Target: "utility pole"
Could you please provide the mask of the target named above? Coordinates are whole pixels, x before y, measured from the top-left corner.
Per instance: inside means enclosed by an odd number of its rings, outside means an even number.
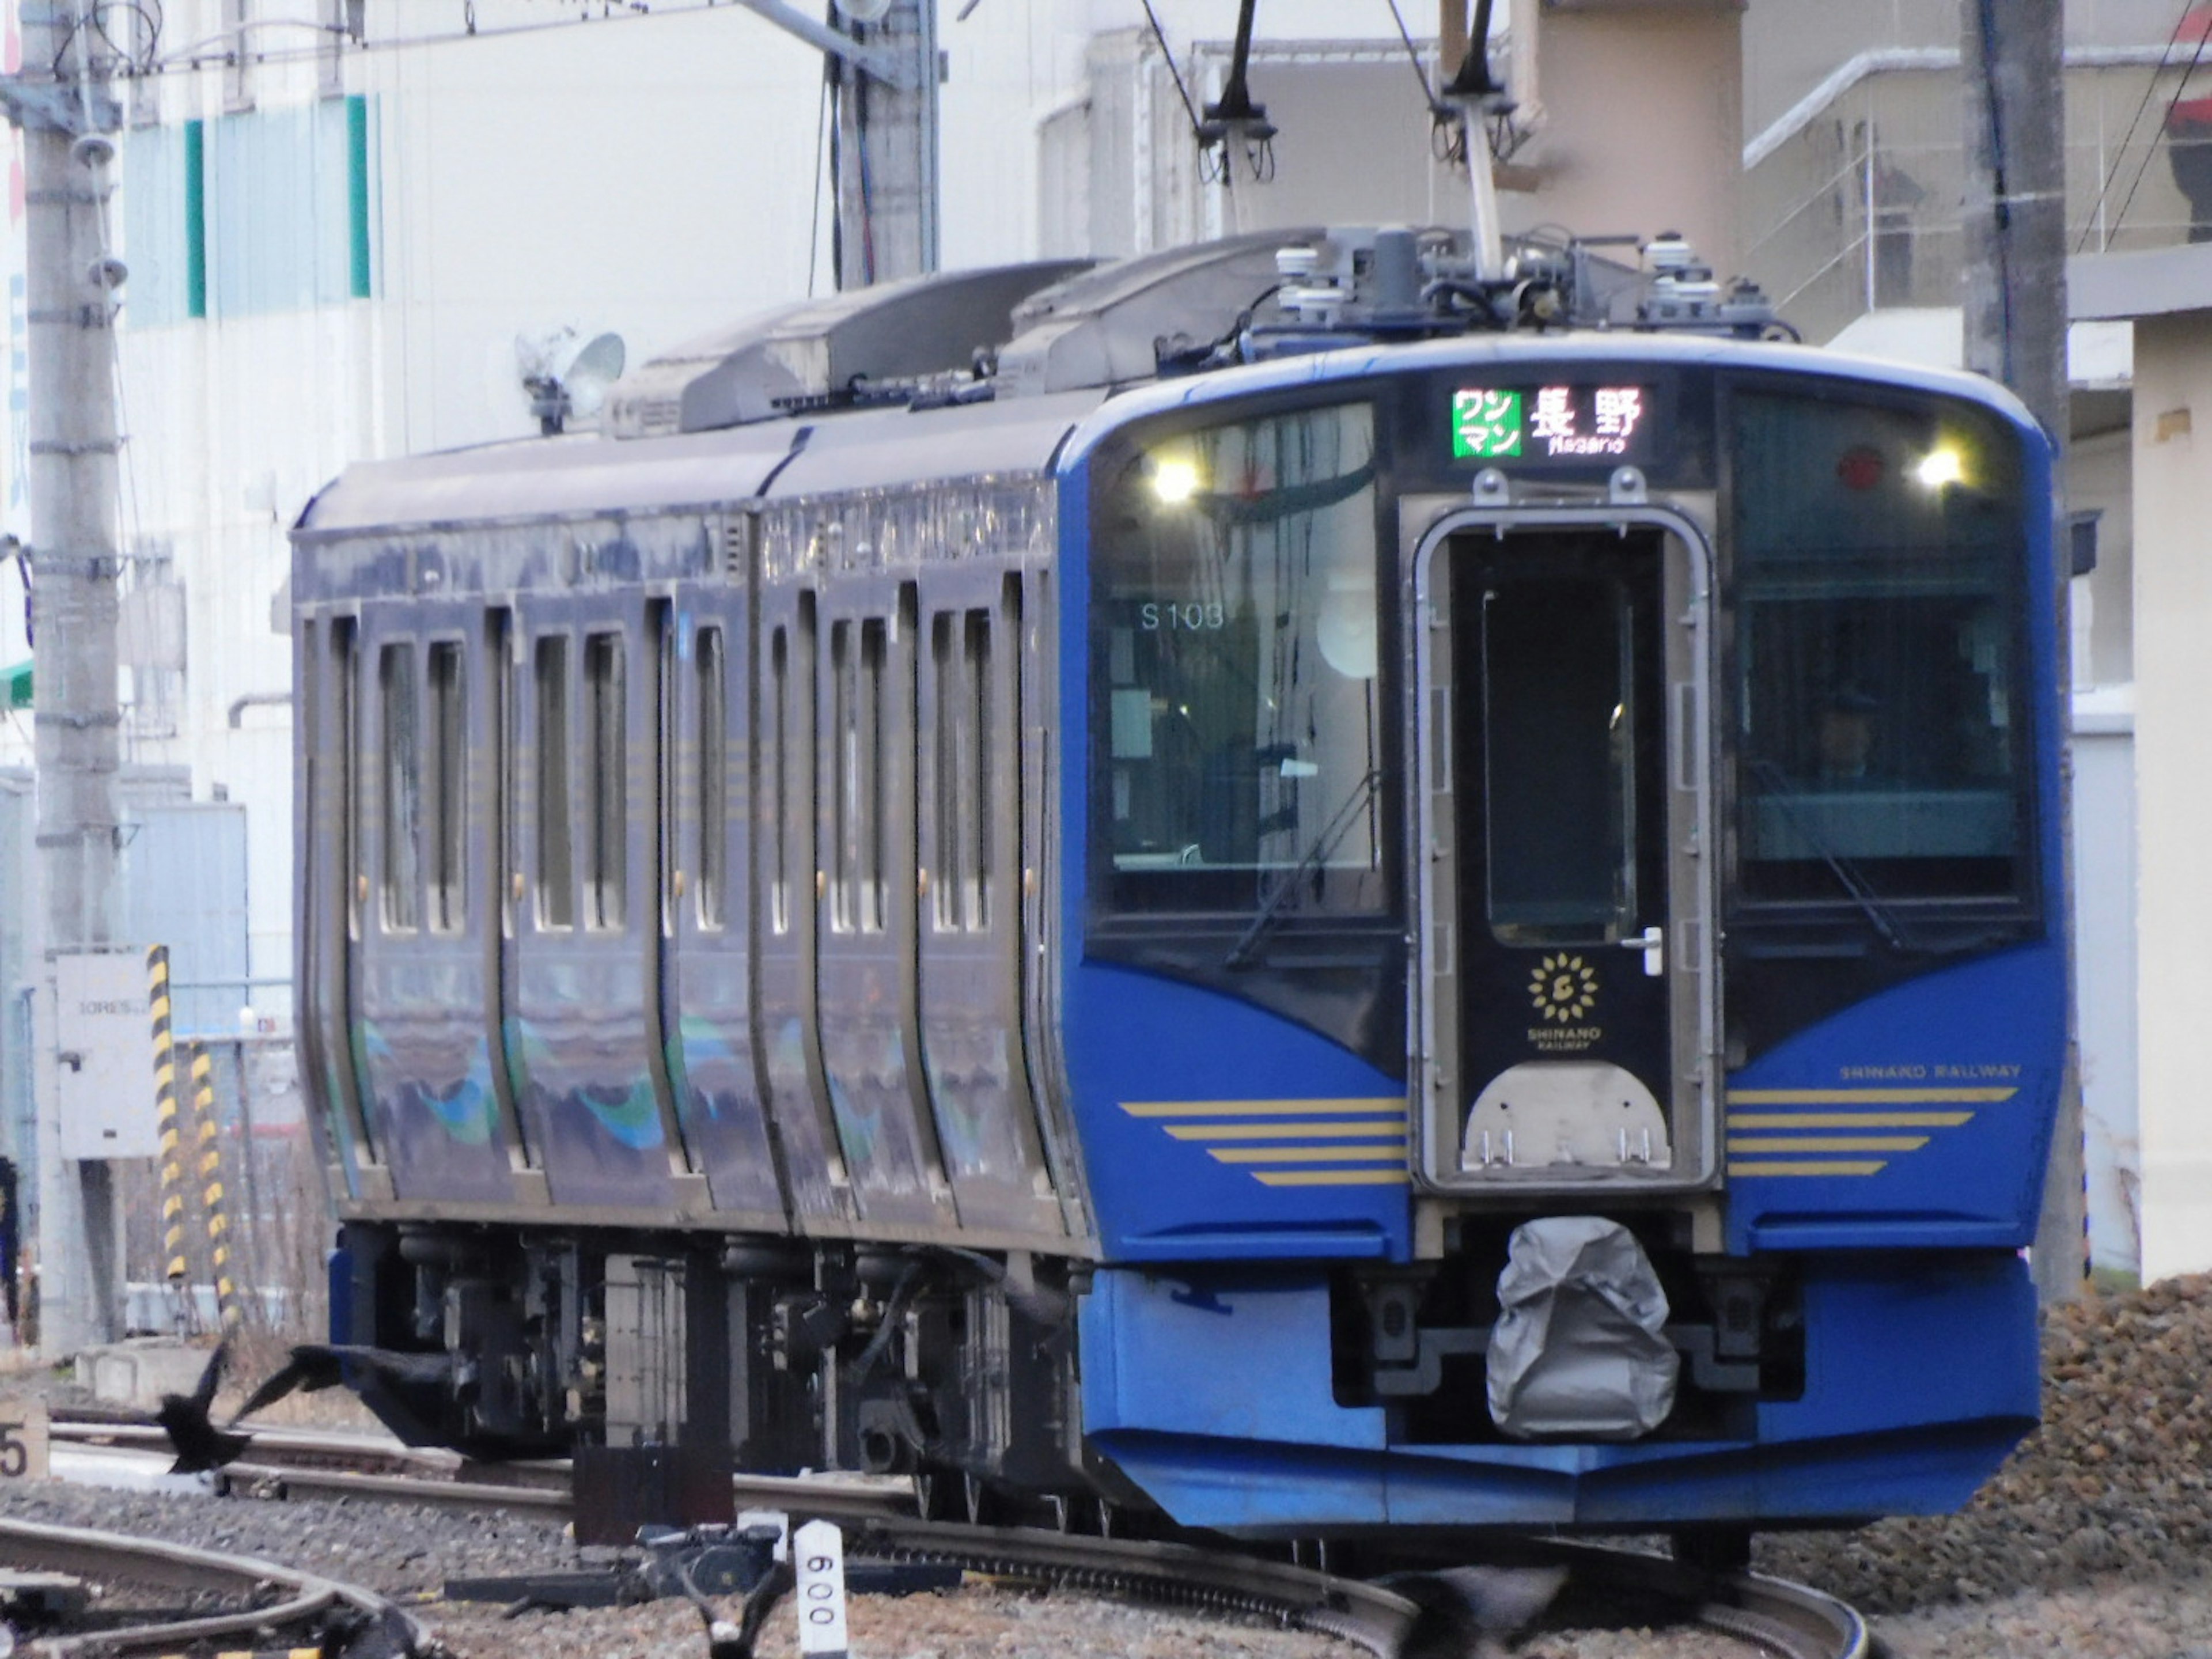
[[[836,95],[836,281],[840,291],[936,271],[939,265],[939,60],[935,0],[834,0],[833,11],[845,27],[836,27],[782,0],[738,0],[739,3],[823,52],[825,75]]]
[[[2069,422],[2066,331],[2062,0],[1961,0],[1966,168],[1964,209],[1965,365],[2014,390],[2048,432],[2057,452],[2054,463],[2062,501]],[[2086,1275],[2083,1128],[2069,924],[2066,1054],[2058,1115],[2033,1255],[2039,1299],[2046,1304],[2077,1297]],[[2054,524],[2060,719],[2067,721],[2071,685],[2068,539]],[[2070,733],[2061,795],[2063,891],[2051,902],[2070,910],[2073,886]]]
[[[29,457],[35,672],[36,839],[45,898],[44,1029],[40,1040],[38,1178],[40,1347],[55,1355],[113,1337],[121,1310],[118,1216],[109,1163],[64,1159],[59,1152],[58,1057],[55,1046],[56,954],[112,944],[118,843],[116,795],[120,716],[117,689],[118,450],[113,329],[123,266],[109,256],[105,228],[119,114],[107,85],[113,52],[89,4],[24,0],[20,16],[23,71],[0,82],[0,102],[23,135],[25,155]]]
[[[874,51],[892,78],[884,78],[850,57],[833,53],[824,65],[836,88],[837,287],[841,291],[936,271],[939,263],[938,54],[935,29],[935,0],[838,1],[854,40]]]

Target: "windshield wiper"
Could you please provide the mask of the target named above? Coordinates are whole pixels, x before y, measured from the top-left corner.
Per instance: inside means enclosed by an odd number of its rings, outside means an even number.
[[[1381,769],[1377,769],[1368,771],[1356,784],[1346,801],[1324,825],[1297,866],[1276,884],[1262,905],[1223,958],[1223,967],[1233,969],[1249,967],[1255,959],[1256,948],[1279,917],[1290,896],[1314,870],[1319,867],[1345,839],[1374,797],[1382,780]]]
[[[1834,877],[1885,943],[1896,951],[1911,952],[1919,947],[1909,943],[1870,883],[1850,859],[1830,845],[1809,814],[1798,806],[1793,795],[1803,793],[1772,760],[1753,759],[1748,769],[1767,789],[1766,799],[1771,801]]]

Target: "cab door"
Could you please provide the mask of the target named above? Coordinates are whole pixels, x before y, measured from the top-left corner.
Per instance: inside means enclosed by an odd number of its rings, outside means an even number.
[[[1698,1186],[1713,1173],[1714,974],[1711,892],[1706,545],[1688,522],[1649,509],[1635,515],[1532,513],[1450,524],[1429,538],[1418,567],[1422,734],[1418,782],[1424,831],[1420,1166],[1425,1182],[1443,1190]]]

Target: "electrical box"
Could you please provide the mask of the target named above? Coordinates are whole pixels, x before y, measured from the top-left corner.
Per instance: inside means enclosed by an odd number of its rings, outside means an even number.
[[[63,953],[58,957],[56,1039],[61,1154],[72,1160],[155,1157],[159,1153],[152,1015],[148,966],[143,951]]]

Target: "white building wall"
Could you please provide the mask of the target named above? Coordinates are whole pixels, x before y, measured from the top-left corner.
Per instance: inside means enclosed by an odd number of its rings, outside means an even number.
[[[2138,785],[2138,871],[2144,902],[2139,915],[2142,975],[2138,1030],[2142,1148],[2143,1276],[2146,1280],[2212,1267],[2212,1115],[2203,1109],[2205,1010],[2212,1007],[2212,865],[2203,855],[2203,826],[2212,820],[2212,766],[2208,766],[2206,639],[2212,638],[2212,568],[2204,443],[2212,442],[2212,310],[2142,319],[2136,325],[2134,418],[2136,738]],[[2207,440],[2194,436],[2197,412],[2206,414]]]
[[[459,9],[407,0],[370,9],[371,50],[343,52],[335,85],[367,102],[372,295],[350,298],[343,157],[330,151],[345,118],[313,34],[278,22],[317,16],[321,0],[255,6],[266,24],[246,37],[266,61],[160,76],[139,89],[137,119],[163,130],[129,135],[113,234],[136,272],[119,333],[126,448],[123,539],[139,556],[125,581],[179,581],[185,632],[181,673],[125,675],[125,763],[187,767],[196,797],[243,803],[249,828],[251,978],[280,981],[290,973],[290,740],[289,642],[280,632],[291,525],[313,492],[354,459],[520,436],[534,429],[515,361],[515,336],[565,326],[622,334],[632,362],[767,306],[831,285],[828,224],[815,215],[822,73],[817,53],[744,9],[727,5],[559,23],[535,0],[477,0],[477,38],[459,38]],[[950,264],[1026,258],[1035,228],[1032,100],[1060,97],[1061,31],[1043,4],[991,6],[945,31],[945,253]],[[186,315],[181,134],[198,119],[208,172],[205,317]],[[186,0],[168,10],[165,50],[219,35],[219,0]],[[24,659],[20,593],[11,566],[0,570],[0,667]],[[28,715],[0,719],[0,765],[30,763]],[[263,1013],[286,1011],[282,986],[240,988]],[[21,270],[21,219],[6,251]],[[421,46],[390,44],[410,34],[448,37]],[[7,527],[28,537],[26,508]]]

